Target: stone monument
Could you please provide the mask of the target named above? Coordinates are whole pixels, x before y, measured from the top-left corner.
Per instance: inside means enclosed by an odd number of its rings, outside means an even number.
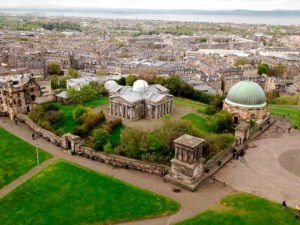
[[[202,154],[202,148],[204,143],[204,139],[203,139],[185,134],[175,140],[174,141],[175,153],[175,157],[171,160],[171,164],[172,164],[170,173],[166,176],[166,180],[188,190],[193,191],[195,190],[201,181],[201,178],[203,174],[204,170]]]

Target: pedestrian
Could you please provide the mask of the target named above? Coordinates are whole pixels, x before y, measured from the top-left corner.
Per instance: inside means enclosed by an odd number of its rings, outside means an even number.
[[[35,134],[33,132],[32,134],[32,140],[36,139],[35,138]]]
[[[288,208],[287,207],[287,206],[285,199],[282,203],[283,210],[284,209]]]
[[[291,129],[291,127],[288,128],[288,132],[290,135]]]

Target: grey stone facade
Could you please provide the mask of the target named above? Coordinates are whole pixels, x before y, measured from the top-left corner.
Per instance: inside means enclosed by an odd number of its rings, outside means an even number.
[[[204,143],[203,139],[185,134],[174,141],[175,151],[175,157],[171,160],[171,164],[172,164],[170,173],[166,177],[167,181],[171,182],[188,190],[193,191],[195,190],[201,181],[201,178],[204,172],[204,168],[203,164],[204,160],[202,157],[202,148]]]

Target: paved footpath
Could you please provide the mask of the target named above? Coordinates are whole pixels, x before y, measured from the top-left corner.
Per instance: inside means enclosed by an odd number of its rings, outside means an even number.
[[[115,167],[78,156],[73,156],[64,151],[60,148],[42,138],[34,140],[31,139],[32,131],[26,124],[21,124],[15,125],[14,122],[6,118],[0,118],[0,126],[24,140],[34,145],[37,144],[39,148],[43,149],[53,155],[53,158],[43,163],[17,179],[9,185],[4,187],[0,191],[2,194],[0,197],[8,193],[55,160],[64,159],[99,172],[113,177],[131,184],[170,198],[180,203],[182,208],[175,214],[170,216],[126,223],[122,225],[167,225],[187,219],[200,213],[206,210],[217,203],[221,198],[234,191],[231,187],[227,186],[224,187],[223,184],[216,182],[214,183],[210,180],[205,181],[196,192],[191,192],[183,190],[179,193],[175,193],[171,190],[174,186],[168,183],[164,183],[162,178],[160,177],[132,170],[128,170]]]

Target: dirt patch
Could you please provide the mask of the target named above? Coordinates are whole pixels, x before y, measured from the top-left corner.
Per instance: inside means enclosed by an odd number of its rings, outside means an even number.
[[[300,149],[296,150],[290,150],[283,153],[279,156],[279,161],[281,166],[291,173],[299,177],[300,177]]]

